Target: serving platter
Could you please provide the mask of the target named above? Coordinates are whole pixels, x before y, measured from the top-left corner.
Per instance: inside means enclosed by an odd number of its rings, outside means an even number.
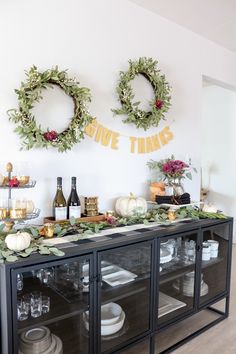
[[[186,306],[186,303],[185,303],[167,295],[161,292],[159,294],[159,299],[158,316],[159,318],[163,316],[176,310]]]

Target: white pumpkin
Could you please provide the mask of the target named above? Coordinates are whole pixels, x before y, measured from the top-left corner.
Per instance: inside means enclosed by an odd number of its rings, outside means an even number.
[[[3,185],[5,178],[1,173],[0,176],[0,185]]]
[[[118,198],[116,202],[115,209],[118,215],[124,217],[132,216],[133,215],[137,213],[138,214],[143,214],[147,212],[147,203],[145,199],[140,197],[137,197],[131,193],[130,192],[130,196]]]
[[[204,212],[217,213],[217,209],[218,211],[217,207],[212,204],[204,204],[203,209]]]
[[[27,214],[29,214],[33,212],[35,208],[34,204],[32,200],[27,200],[26,204]]]
[[[31,236],[29,233],[25,232],[18,232],[15,234],[8,234],[5,239],[8,249],[13,250],[11,251],[19,252],[24,250],[30,246],[31,240]]]

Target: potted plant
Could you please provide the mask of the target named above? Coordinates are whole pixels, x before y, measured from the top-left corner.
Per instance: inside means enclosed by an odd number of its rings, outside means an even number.
[[[175,196],[182,195],[184,191],[182,183],[183,179],[187,178],[192,180],[191,168],[196,172],[198,171],[190,165],[180,160],[175,159],[174,154],[169,158],[158,161],[150,160],[147,164],[150,170],[154,170],[154,171],[158,172],[159,179],[165,182],[167,186],[171,188],[171,194]]]

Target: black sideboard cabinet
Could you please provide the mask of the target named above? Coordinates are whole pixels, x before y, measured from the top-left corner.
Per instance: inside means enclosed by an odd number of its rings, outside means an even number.
[[[44,325],[61,340],[64,354],[97,354],[101,353],[144,354],[168,353],[225,318],[229,315],[229,302],[233,219],[224,220],[207,220],[182,223],[170,226],[143,228],[129,232],[98,238],[96,242],[83,242],[75,244],[66,244],[64,257],[32,255],[26,259],[0,265],[1,287],[1,354],[20,354],[19,338],[23,332]],[[17,299],[38,290],[42,295],[50,297],[50,311],[38,317],[29,316],[24,320],[18,320],[19,312]],[[115,323],[101,326],[101,307],[112,302],[122,307],[122,315]],[[210,249],[213,253],[209,254],[209,250],[203,243],[208,240],[218,241]]]

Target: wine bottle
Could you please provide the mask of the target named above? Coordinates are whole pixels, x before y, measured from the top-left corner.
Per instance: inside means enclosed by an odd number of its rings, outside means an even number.
[[[79,218],[81,217],[81,205],[80,200],[77,193],[76,186],[76,177],[72,177],[71,191],[70,195],[68,199],[67,206],[67,217],[70,218],[72,217]]]
[[[54,213],[55,220],[65,220],[67,217],[67,210],[65,197],[64,197],[62,189],[62,177],[57,177],[57,189],[55,197],[53,203],[53,215]]]

